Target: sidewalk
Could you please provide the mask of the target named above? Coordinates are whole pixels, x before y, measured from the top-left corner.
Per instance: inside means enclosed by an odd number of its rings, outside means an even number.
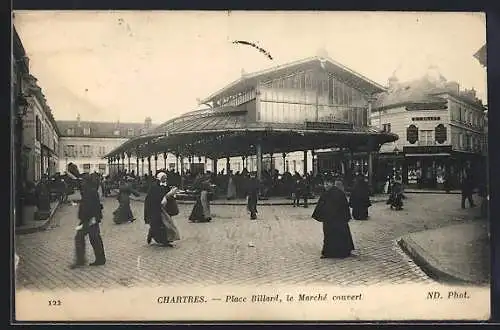
[[[50,203],[50,213],[49,217],[45,220],[35,220],[34,217],[36,210],[36,206],[23,206],[23,225],[15,228],[15,233],[16,235],[33,233],[47,229],[51,223],[54,215],[60,205],[59,200]]]
[[[431,277],[439,281],[475,284],[488,284],[490,280],[490,257],[489,222],[481,219],[462,224],[443,227],[438,229],[428,230],[403,236],[398,242],[399,246],[411,257],[418,266]]]
[[[266,200],[259,200],[257,205],[265,206],[293,205],[293,200],[282,197],[272,197]],[[228,200],[220,198],[210,201],[210,205],[246,205],[247,203],[246,199],[238,199]],[[370,197],[371,203],[384,202],[388,199],[388,195],[376,195]],[[144,201],[146,194],[141,193],[139,197],[131,196],[132,201],[133,200],[145,202]],[[177,204],[195,204],[195,200],[177,200]],[[318,201],[318,198],[314,198],[312,199],[308,199],[308,205],[316,205]],[[303,199],[300,200],[301,206],[303,203]]]

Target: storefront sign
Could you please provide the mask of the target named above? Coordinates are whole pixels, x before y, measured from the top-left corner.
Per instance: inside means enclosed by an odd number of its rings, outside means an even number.
[[[310,122],[306,121],[305,123],[306,125],[306,129],[321,130],[350,130],[353,128],[353,124],[351,123],[337,122]]]
[[[434,153],[449,153],[453,150],[451,146],[406,146],[403,149],[404,153],[425,154]]]

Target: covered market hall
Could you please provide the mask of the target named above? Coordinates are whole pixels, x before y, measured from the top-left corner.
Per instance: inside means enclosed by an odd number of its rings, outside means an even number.
[[[376,94],[385,91],[384,87],[332,60],[323,54],[251,74],[242,73],[242,77],[199,102],[207,108],[190,112],[165,122],[149,133],[130,139],[106,155],[111,168],[140,172],[139,163],[147,162],[147,173],[152,176],[158,169],[158,155],[166,160],[168,153],[176,157],[175,170],[181,174],[195,169],[197,164],[201,164],[201,157],[211,160],[213,173],[218,173],[217,164],[220,159],[226,159],[226,173],[231,172],[230,159],[235,157],[242,158],[244,169],[256,172],[261,180],[264,155],[270,155],[270,167],[274,170],[273,162],[274,156],[282,157],[283,172],[288,171],[285,167],[285,160],[290,153],[303,152],[303,174],[339,169],[343,174],[354,166],[351,158],[347,157],[338,164],[330,164],[332,168],[318,168],[316,152],[326,149],[343,150],[349,155],[362,153],[366,155],[366,174],[371,185],[374,177],[374,163],[381,145],[398,139],[397,135],[371,127],[369,121],[372,102]],[[130,169],[130,157],[136,157],[136,169]],[[312,154],[312,168],[308,168],[308,154]],[[189,161],[187,170],[184,161],[187,157]],[[124,162],[128,158],[128,168]],[[249,163],[250,158],[256,160]]]

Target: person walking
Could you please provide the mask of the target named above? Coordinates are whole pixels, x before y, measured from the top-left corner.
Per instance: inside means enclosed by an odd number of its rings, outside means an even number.
[[[474,184],[473,178],[470,169],[467,169],[464,174],[464,176],[462,180],[461,189],[461,208],[465,208],[465,204],[466,200],[468,200],[470,208],[474,208],[475,204],[473,200]]]
[[[173,201],[175,204],[175,196],[178,190],[177,186],[169,189],[167,179],[167,174],[163,172],[159,172],[156,177],[155,181],[151,183],[149,190],[145,199],[144,208],[144,219],[146,224],[150,225],[147,237],[147,243],[150,244],[152,240],[153,240],[163,246],[173,247],[172,242],[180,240],[180,234],[172,218],[178,211],[174,213],[168,209],[168,204]]]
[[[369,188],[368,184],[365,180],[364,176],[360,175],[356,178],[356,180],[350,195],[349,204],[352,209],[352,217],[357,220],[368,220],[368,209],[371,205],[369,194]]]
[[[130,195],[132,194],[138,198],[139,194],[135,189],[133,189],[131,184],[124,179],[120,184],[119,191],[117,198],[119,205],[117,209],[113,213],[113,221],[117,224],[121,224],[129,222],[132,222],[136,220],[132,212],[130,204]]]
[[[257,172],[252,172],[249,179],[247,183],[247,210],[249,211],[251,220],[256,220],[258,211],[257,210],[257,204],[259,196],[260,187],[260,183],[257,177]]]
[[[348,223],[351,218],[348,202],[344,190],[342,181],[336,180],[331,176],[327,176],[324,180],[325,191],[320,197],[313,213],[312,218],[322,223],[324,236],[323,247],[321,253],[321,258],[346,258],[350,256],[354,246],[352,237]]]
[[[89,239],[95,254],[95,261],[90,264],[90,266],[98,266],[106,264],[106,260],[103,242],[100,233],[100,229],[99,225],[102,218],[102,205],[100,202],[97,190],[98,188],[98,179],[88,175],[83,178],[81,190],[81,199],[78,211],[79,224],[76,228],[75,243],[75,262],[69,267],[73,269],[84,266],[85,264],[85,250],[86,252],[85,236],[89,235]]]

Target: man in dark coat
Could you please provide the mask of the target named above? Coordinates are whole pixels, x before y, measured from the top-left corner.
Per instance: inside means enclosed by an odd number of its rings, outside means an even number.
[[[469,201],[469,205],[471,208],[475,207],[475,204],[472,196],[474,192],[474,181],[472,176],[472,172],[469,168],[465,171],[465,175],[462,180],[461,189],[461,208],[465,208],[465,203],[467,199]]]
[[[248,181],[247,182],[247,186],[246,190],[247,194],[247,208],[250,213],[250,219],[254,221],[257,217],[257,204],[261,185],[257,177],[255,172],[252,172]]]
[[[324,240],[321,258],[345,258],[351,255],[351,251],[354,250],[354,246],[352,236],[347,222],[351,219],[349,206],[347,199],[343,190],[343,186],[340,180],[335,181],[335,186],[333,177],[328,176],[324,181],[325,191],[321,196],[313,213],[311,218],[323,223]]]
[[[98,189],[98,179],[94,176],[87,176],[83,180],[81,190],[81,195],[82,197],[79,206],[78,213],[79,223],[75,237],[75,245],[76,259],[75,263],[71,265],[71,268],[75,268],[83,266],[85,262],[85,236],[88,235],[95,255],[95,261],[89,265],[94,266],[104,265],[106,261],[104,248],[100,232],[99,224],[102,218],[102,205],[101,205],[97,189]]]
[[[358,175],[356,179],[355,183],[351,192],[349,203],[352,208],[352,217],[357,220],[368,220],[368,209],[371,205],[369,194],[369,188],[368,184],[365,180],[364,176]]]

